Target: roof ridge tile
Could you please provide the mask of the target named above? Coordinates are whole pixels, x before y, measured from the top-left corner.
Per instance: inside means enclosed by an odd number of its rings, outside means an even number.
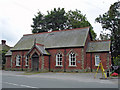
[[[40,33],[28,34],[24,34],[23,36],[33,35],[40,34],[50,33],[57,32],[68,31],[72,30],[76,30],[80,29],[78,30],[88,28],[90,27],[81,27],[83,28],[79,28],[67,29],[57,31],[45,32]]]

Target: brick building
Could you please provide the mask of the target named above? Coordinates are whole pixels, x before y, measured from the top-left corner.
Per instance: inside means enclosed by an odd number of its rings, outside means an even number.
[[[66,30],[49,32],[34,34],[30,34],[24,35],[12,49],[10,49],[6,55],[6,61],[7,59],[6,65],[6,69],[11,70],[20,70],[39,71],[53,71],[60,72],[58,71],[75,72],[94,71],[95,71],[98,65],[100,60],[102,61],[104,69],[110,69],[111,65],[110,45],[110,41],[109,40],[105,41],[92,41],[91,35],[89,29],[89,27],[84,27],[86,28],[81,28]]]
[[[11,47],[6,44],[6,40],[1,40],[0,49],[0,69],[2,69],[4,65],[3,65],[5,62],[5,54]]]

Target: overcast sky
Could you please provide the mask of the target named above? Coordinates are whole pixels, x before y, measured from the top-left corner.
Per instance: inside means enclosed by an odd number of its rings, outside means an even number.
[[[6,40],[8,45],[13,46],[17,43],[24,34],[29,34],[31,33],[31,29],[32,19],[34,16],[38,11],[39,10],[44,14],[48,13],[46,12],[54,9],[52,8],[59,8],[57,7],[64,8],[65,8],[65,11],[78,9],[79,10],[83,13],[81,14],[86,14],[86,16],[88,20],[92,25],[94,30],[97,33],[98,37],[101,31],[102,31],[101,24],[99,24],[95,22],[95,18],[99,16],[101,13],[101,15],[106,12],[107,12],[111,4],[118,1],[119,0],[0,0],[0,34],[0,40],[2,39]]]

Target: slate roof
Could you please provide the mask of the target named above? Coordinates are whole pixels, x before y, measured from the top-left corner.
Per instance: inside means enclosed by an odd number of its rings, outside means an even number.
[[[45,49],[43,45],[36,43],[37,44],[33,45],[32,49],[29,49],[31,50],[27,53],[29,54],[35,46],[41,53],[42,54],[46,55],[50,55]]]
[[[87,28],[81,28],[69,30],[57,31],[52,32],[33,34],[28,35],[24,35],[18,42],[11,50],[27,50],[31,49],[34,44],[34,40],[36,39],[36,43],[42,44],[46,47],[44,48],[53,48],[68,47],[84,46],[85,44],[86,39],[89,32],[89,27],[85,27]]]
[[[36,45],[36,47],[41,53],[47,55],[51,55],[45,50],[44,46]]]
[[[97,52],[110,51],[110,45],[111,41],[109,40],[105,41],[95,41],[89,42],[87,48],[86,52]]]
[[[6,56],[11,56],[12,54],[13,53],[9,50],[5,55]]]

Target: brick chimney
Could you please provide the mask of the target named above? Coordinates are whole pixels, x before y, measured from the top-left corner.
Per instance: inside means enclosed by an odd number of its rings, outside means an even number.
[[[2,40],[2,45],[6,45],[6,40]]]

